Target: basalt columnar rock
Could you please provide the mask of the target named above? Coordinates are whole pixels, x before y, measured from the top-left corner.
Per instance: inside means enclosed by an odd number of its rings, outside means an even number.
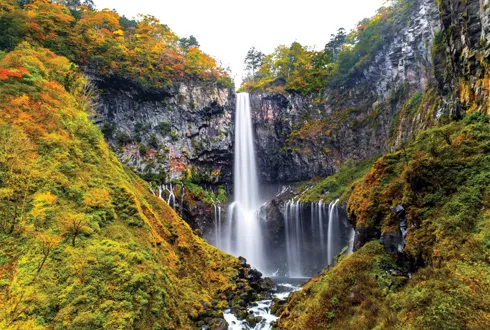
[[[104,132],[106,139],[124,163],[137,169],[139,173],[150,180],[154,179],[167,182],[182,178],[189,170],[203,182],[218,184],[231,182],[232,136],[232,113],[234,106],[234,92],[229,89],[194,81],[177,83],[169,87],[158,89],[148,89],[135,84],[128,80],[100,79],[95,76],[91,77],[99,93],[98,122]]]
[[[448,100],[448,105],[452,107],[454,112],[459,116],[466,111],[478,111],[489,114],[490,110],[489,96],[490,86],[490,72],[488,64],[490,60],[490,0],[470,0],[462,2],[457,0],[442,0],[439,5],[442,25],[444,33],[442,42],[444,50],[447,55],[443,83],[442,87]]]
[[[213,204],[218,202],[218,190],[227,188],[232,180],[232,148],[234,93],[231,89],[196,81],[176,83],[166,88],[146,88],[127,79],[122,80],[102,78],[95,75],[90,76],[98,94],[97,123],[104,133],[106,140],[122,162],[136,170],[146,180],[153,183],[155,194],[161,194],[164,200],[169,199],[170,191],[174,194],[176,211],[194,228],[204,234],[211,226],[215,217]],[[190,186],[182,183],[185,179],[191,180]],[[158,189],[163,182],[167,184],[165,189]]]

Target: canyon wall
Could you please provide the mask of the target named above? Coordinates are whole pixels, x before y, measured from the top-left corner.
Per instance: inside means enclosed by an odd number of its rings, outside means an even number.
[[[169,87],[160,89],[147,89],[133,84],[129,81],[102,80],[94,76],[92,80],[95,84],[99,93],[98,122],[104,133],[107,140],[120,159],[126,164],[135,168],[150,181],[171,182],[189,175],[186,171],[190,170],[192,176],[197,177],[205,184],[222,184],[231,182],[232,136],[232,114],[234,107],[234,92],[229,89],[197,82],[177,83]]]
[[[409,10],[408,19],[404,17],[391,23],[395,34],[384,41],[384,45],[376,54],[374,61],[368,64],[361,72],[353,72],[346,87],[330,88],[320,95],[303,95],[291,92],[274,93],[266,92],[253,92],[251,96],[256,130],[258,155],[262,176],[265,181],[296,181],[308,179],[314,176],[325,176],[333,173],[348,159],[360,160],[370,158],[402,143],[415,131],[426,126],[426,122],[419,120],[414,124],[400,126],[399,133],[393,123],[405,104],[415,92],[423,92],[437,85],[437,80],[434,74],[437,70],[438,60],[434,58],[433,49],[434,41],[440,30],[439,10],[433,0],[423,0],[415,2]],[[431,117],[435,117],[442,109],[432,109]]]

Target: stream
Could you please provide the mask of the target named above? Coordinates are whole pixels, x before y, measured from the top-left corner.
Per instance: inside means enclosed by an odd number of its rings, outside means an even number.
[[[272,323],[278,319],[278,316],[271,313],[272,299],[277,298],[284,301],[293,292],[300,290],[302,286],[310,279],[308,278],[271,277],[275,284],[271,292],[270,299],[259,301],[248,309],[249,314],[253,314],[253,316],[262,318],[255,326],[251,326],[244,320],[238,320],[235,315],[232,314],[230,309],[224,311],[224,317],[229,326],[228,330],[268,330],[272,329]]]

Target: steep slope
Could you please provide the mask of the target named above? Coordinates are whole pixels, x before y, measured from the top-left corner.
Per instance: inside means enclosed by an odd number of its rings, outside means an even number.
[[[88,115],[92,110],[90,90],[86,89],[86,80],[77,73],[77,68],[66,59],[46,50],[23,43],[13,51],[0,57],[0,216],[0,329],[191,329],[200,318],[219,315],[219,310],[227,306],[226,297],[235,287],[231,278],[237,274],[238,261],[210,246],[194,234],[169,206],[151,194],[148,185],[120,163],[104,142],[101,132],[89,119]]]
[[[477,329],[488,329],[490,325],[489,313],[490,265],[489,253],[490,215],[488,211],[490,204],[490,118],[474,112],[461,122],[430,129],[422,133],[403,150],[383,156],[355,187],[348,201],[348,214],[356,227],[358,250],[350,256],[341,258],[337,265],[306,285],[302,291],[294,294],[279,321],[281,329]],[[358,237],[363,228],[373,236]]]
[[[442,76],[440,88],[443,92],[444,98],[448,107],[452,108],[453,112],[459,115],[469,112],[478,111],[483,113],[490,114],[489,102],[488,98],[490,94],[489,50],[490,42],[490,4],[488,0],[470,0],[463,2],[455,0],[442,0],[438,2],[443,30],[441,47],[443,48],[446,55],[444,59],[444,66],[445,70],[441,72]]]
[[[91,2],[35,0],[31,1],[0,0],[0,25],[7,33],[0,37],[0,50],[10,51],[23,41],[48,49],[71,60],[83,70],[93,86],[97,97],[95,122],[100,126],[107,141],[121,162],[133,168],[154,186],[173,183],[162,192],[166,200],[171,193],[176,195],[175,209],[195,228],[205,229],[213,215],[213,204],[223,203],[223,192],[231,180],[232,136],[232,110],[234,102],[233,84],[227,72],[219,66],[215,59],[201,51],[195,38],[180,38],[167,26],[151,15],[139,15],[137,20],[130,20],[114,11],[106,9],[99,10],[78,4]],[[202,198],[203,186],[206,197]]]

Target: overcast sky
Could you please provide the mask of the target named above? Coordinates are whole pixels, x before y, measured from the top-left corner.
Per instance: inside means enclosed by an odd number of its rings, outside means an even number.
[[[276,46],[283,44],[289,45],[294,41],[321,49],[329,39],[330,34],[335,33],[341,26],[349,31],[363,18],[373,16],[378,8],[382,6],[385,0],[249,0],[241,1],[221,0],[94,0],[98,9],[108,8],[117,10],[121,15],[125,15],[129,18],[135,17],[139,13],[153,15],[160,19],[162,23],[167,24],[179,37],[195,36],[200,44],[201,49],[221,62],[224,67],[230,67],[238,84],[241,80],[244,68],[243,62],[248,49],[253,46],[267,54],[273,51]]]

